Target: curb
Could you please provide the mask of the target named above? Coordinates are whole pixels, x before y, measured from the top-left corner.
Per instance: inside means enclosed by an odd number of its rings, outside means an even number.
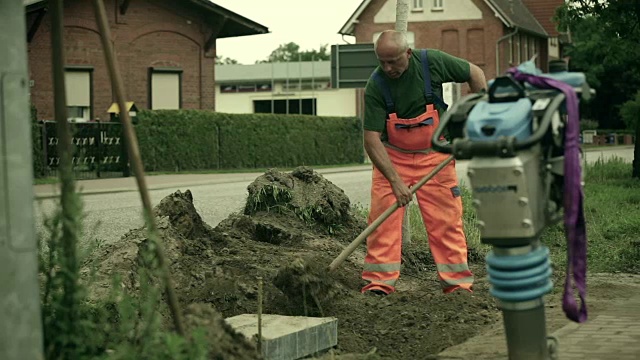
[[[218,184],[225,184],[245,181],[244,179],[226,180],[210,180],[202,181],[180,182],[155,185],[148,185],[148,190],[152,191],[172,188]],[[329,174],[347,172],[370,171],[373,165],[367,162],[366,164],[341,168],[326,168],[314,170],[321,174]],[[86,190],[78,193],[82,196],[129,192],[134,192],[138,191],[138,186],[129,186],[131,187]],[[593,152],[599,152],[611,150],[624,150],[633,149],[635,145],[623,145],[621,146],[614,146],[608,147],[604,146],[590,149],[583,149],[584,153]],[[34,194],[34,200],[45,200],[59,197],[59,192],[46,192],[39,194]],[[247,173],[246,182],[256,177]],[[53,187],[57,184],[51,184]]]
[[[169,183],[157,185],[147,185],[148,190],[151,191],[161,190],[180,187],[186,187],[207,185],[235,183],[245,181],[252,181],[256,177],[248,174],[247,176],[240,179],[228,180],[217,180],[213,179],[204,181],[178,182],[174,183]],[[130,187],[114,188],[89,190],[77,192],[82,196],[93,195],[111,194],[127,192],[136,192],[140,189],[136,186]],[[371,171],[371,164],[364,164],[366,165],[341,168],[330,168],[315,170],[317,172],[321,174],[329,174],[347,172]],[[44,200],[56,198],[60,196],[59,192],[45,192],[38,194],[34,194],[34,200]],[[57,184],[51,184],[51,186],[57,186]]]

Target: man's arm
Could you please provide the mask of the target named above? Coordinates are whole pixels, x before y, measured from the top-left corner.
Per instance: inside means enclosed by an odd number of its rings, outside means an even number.
[[[470,88],[473,93],[477,93],[484,89],[485,91],[487,85],[485,75],[481,68],[474,64],[469,63],[470,69],[470,78],[468,82]]]
[[[392,190],[398,201],[400,206],[404,206],[410,202],[412,198],[411,192],[408,186],[403,181],[393,166],[389,158],[385,148],[380,139],[380,133],[378,132],[368,130],[364,130],[364,143],[365,149],[375,167],[382,173],[392,186]]]

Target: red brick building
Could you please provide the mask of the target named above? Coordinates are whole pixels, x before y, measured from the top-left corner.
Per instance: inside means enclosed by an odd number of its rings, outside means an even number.
[[[556,8],[563,4],[563,0],[410,0],[410,9],[407,36],[411,47],[422,48],[436,48],[468,60],[482,67],[488,80],[499,74],[503,74],[507,68],[525,61],[537,54],[537,66],[546,72],[549,60],[561,57],[558,36],[552,18]],[[395,28],[396,0],[364,0],[340,30],[339,34],[355,36],[357,43],[371,43],[381,31]]]
[[[128,101],[133,101],[139,109],[215,109],[215,69],[216,39],[268,33],[268,29],[264,26],[219,6],[208,0],[104,0],[110,26],[112,39],[124,84]],[[115,99],[110,83],[91,1],[83,0],[65,0],[64,5],[64,44],[66,67],[65,75],[69,116],[81,122],[92,119],[109,120],[107,111]],[[53,119],[53,88],[51,64],[51,48],[50,17],[47,12],[48,0],[24,0],[27,25],[28,54],[31,84],[31,99],[37,110],[40,119]]]

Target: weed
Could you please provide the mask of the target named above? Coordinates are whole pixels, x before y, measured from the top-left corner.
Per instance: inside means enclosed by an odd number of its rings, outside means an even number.
[[[260,211],[267,211],[265,212],[275,211],[280,213],[284,211],[282,204],[288,204],[292,200],[292,195],[290,191],[281,187],[269,184],[261,187],[257,192],[252,193],[248,196],[245,209],[245,214],[254,214]]]

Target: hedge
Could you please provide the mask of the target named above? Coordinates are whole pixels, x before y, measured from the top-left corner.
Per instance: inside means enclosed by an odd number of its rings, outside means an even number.
[[[136,129],[140,150],[146,171],[187,171],[213,169],[235,169],[329,165],[360,163],[364,161],[364,151],[362,141],[362,130],[360,120],[354,117],[329,117],[302,115],[262,114],[231,114],[200,110],[143,110],[138,113]]]
[[[135,120],[135,129],[145,171],[172,172],[221,169],[240,169],[328,165],[359,163],[364,161],[361,121],[354,117],[326,117],[302,115],[264,114],[231,114],[202,110],[141,110]],[[45,176],[49,173],[43,159],[42,128],[43,124],[36,121],[36,110],[32,108],[32,121],[34,172],[35,177]]]

